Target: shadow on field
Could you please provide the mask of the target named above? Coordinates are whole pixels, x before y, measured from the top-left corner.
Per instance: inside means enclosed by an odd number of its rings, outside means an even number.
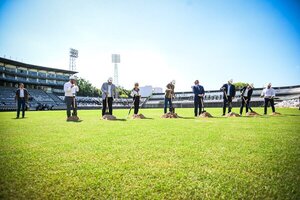
[[[77,121],[67,121],[69,124],[69,122],[78,123],[82,122],[84,120],[79,120]]]
[[[21,118],[23,117],[17,118],[15,117],[10,119],[17,120],[27,119],[27,117]]]

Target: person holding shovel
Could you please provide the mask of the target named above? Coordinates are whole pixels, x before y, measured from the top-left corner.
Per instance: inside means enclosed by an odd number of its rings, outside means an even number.
[[[228,113],[230,113],[232,108],[232,101],[235,96],[236,92],[235,87],[235,85],[233,85],[233,81],[231,78],[226,85],[225,83],[220,89],[222,92],[223,90],[223,100],[224,98],[223,105],[223,116],[225,115],[226,111],[227,103],[228,105]]]
[[[140,99],[141,95],[139,93],[140,89],[139,88],[139,83],[135,83],[134,86],[134,87],[131,92],[131,96],[133,97],[134,113],[136,116],[138,113],[139,109]]]
[[[240,109],[240,115],[242,115],[244,106],[246,106],[246,113],[247,113],[249,109],[252,113],[253,111],[250,106],[250,102],[253,91],[253,84],[246,84],[248,85],[244,87],[240,90],[242,103]]]
[[[202,85],[199,85],[199,80],[197,80],[193,83],[196,85],[192,86],[192,90],[194,94],[194,113],[195,117],[196,117],[201,114],[202,110],[203,98],[205,93],[204,88]],[[198,111],[198,107],[199,109],[199,114]]]
[[[264,98],[264,112],[265,116],[267,113],[267,109],[269,101],[270,103],[272,108],[272,112],[275,113],[274,100],[275,95],[275,91],[272,87],[272,85],[273,84],[269,83],[266,88],[262,91],[261,96],[262,97]]]
[[[113,111],[112,105],[113,103],[113,99],[116,95],[116,87],[113,83],[113,79],[111,77],[106,81],[108,82],[103,83],[101,88],[102,94],[102,106],[103,104],[102,111],[102,116],[104,116],[106,114],[112,115]],[[106,113],[107,105],[109,109],[109,113]]]
[[[175,96],[174,90],[175,88],[175,80],[173,80],[168,84],[167,84],[165,92],[164,110],[165,115],[167,112],[167,108],[169,103],[169,112],[174,113],[174,109],[173,107],[172,100]]]
[[[76,81],[77,79],[75,75],[71,75],[73,76],[70,76],[69,81],[64,84],[65,100],[65,101],[67,108],[67,121],[71,121],[78,120],[77,113],[77,107],[76,94],[79,90],[79,88],[77,85]],[[71,118],[71,107],[73,111]]]

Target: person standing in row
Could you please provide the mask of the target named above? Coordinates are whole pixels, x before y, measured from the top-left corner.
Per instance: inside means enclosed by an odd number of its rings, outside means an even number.
[[[174,107],[173,109],[172,99],[175,98],[175,92],[174,94],[175,84],[175,80],[173,80],[168,84],[167,84],[165,92],[164,110],[165,115],[167,112],[167,108],[169,103],[169,112],[174,113]]]
[[[246,84],[248,85],[244,87],[240,90],[242,103],[240,109],[240,115],[242,115],[244,106],[246,106],[246,114],[250,108],[251,113],[253,111],[250,106],[250,102],[253,91],[253,84]]]
[[[137,115],[139,111],[140,98],[141,96],[139,92],[140,91],[139,86],[139,85],[140,84],[136,83],[135,82],[133,90],[131,92],[131,96],[133,97],[134,107],[134,114]]]
[[[22,118],[26,117],[25,116],[26,103],[28,100],[29,94],[27,90],[27,89],[24,88],[24,84],[20,82],[19,87],[16,92],[15,99],[17,103],[17,114],[16,118],[19,118],[21,107],[22,109]]]
[[[197,80],[193,83],[196,85],[192,86],[192,90],[194,94],[194,113],[195,117],[196,117],[201,114],[202,109],[203,99],[205,93],[204,88],[202,85],[199,85],[199,80]],[[198,111],[199,108],[199,113]]]
[[[70,75],[69,82],[64,83],[65,101],[67,108],[67,121],[78,120],[77,115],[77,106],[76,93],[79,92],[79,88],[77,85],[77,80],[76,76],[72,75],[71,77]],[[71,109],[73,110],[72,115],[72,117],[71,116]],[[76,119],[72,118],[73,117],[76,117]]]
[[[275,91],[272,87],[272,85],[273,84],[269,83],[266,88],[262,91],[261,96],[262,97],[264,98],[264,112],[265,116],[267,113],[267,109],[269,101],[270,102],[272,109],[273,114],[275,111],[274,103]]]
[[[111,115],[113,114],[113,110],[112,105],[113,103],[113,99],[116,95],[116,87],[113,83],[113,79],[111,77],[106,81],[108,82],[103,83],[101,88],[102,94],[102,106],[103,104],[102,111],[102,115],[103,117],[106,113],[107,105],[108,107],[110,116]]]
[[[228,105],[228,113],[230,113],[232,109],[232,101],[235,96],[236,92],[235,87],[235,85],[233,85],[233,81],[231,78],[226,85],[225,83],[220,89],[222,92],[223,90],[223,100],[224,98],[223,105],[223,116],[225,115],[226,111],[227,103]]]

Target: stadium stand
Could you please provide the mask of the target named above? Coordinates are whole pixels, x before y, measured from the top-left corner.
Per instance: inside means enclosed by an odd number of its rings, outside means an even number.
[[[18,83],[23,82],[30,95],[28,106],[29,110],[50,110],[65,109],[63,84],[68,81],[69,76],[78,72],[73,71],[51,68],[28,64],[3,58],[0,57],[0,111],[16,110],[16,104],[14,98]],[[275,87],[276,93],[276,103],[284,102],[289,102],[294,105],[300,95],[300,85],[295,86]],[[164,105],[164,93],[154,93],[150,96],[141,98],[140,105],[143,108],[162,108]],[[183,108],[193,107],[193,100],[194,96],[192,92],[188,91],[189,92],[175,92],[174,107]],[[77,99],[79,109],[100,109],[102,106],[102,99],[99,97],[84,97],[78,96]],[[223,100],[223,93],[218,90],[205,91],[207,92],[204,98],[205,107],[221,107]],[[113,105],[114,108],[129,108],[133,102],[133,98],[115,98]],[[254,88],[253,95],[251,101],[251,106],[254,107],[263,105],[263,99],[259,97],[263,88]],[[240,106],[241,102],[239,90],[236,97],[233,101],[233,106]],[[278,104],[284,106],[288,105],[287,103]]]

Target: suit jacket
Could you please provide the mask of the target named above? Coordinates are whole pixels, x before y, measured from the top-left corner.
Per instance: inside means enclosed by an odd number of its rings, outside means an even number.
[[[174,95],[174,90],[175,86],[172,84],[170,83],[166,86],[167,88],[165,92],[165,97],[168,98],[172,98]]]
[[[104,93],[108,92],[108,83],[106,82],[104,83],[103,83],[101,88],[102,94],[102,99],[105,99],[106,98],[106,94]],[[110,92],[112,97],[115,97],[116,95],[116,86],[113,84],[111,84],[111,90]]]
[[[253,91],[253,89],[252,88],[248,89],[248,91],[247,97],[250,101]],[[244,87],[240,90],[241,94],[241,96],[242,98],[247,87],[246,86]]]
[[[234,97],[235,97],[236,92],[235,87],[234,85],[230,85],[230,90],[228,94],[228,84],[224,84],[220,89],[221,91],[226,92],[227,96]],[[223,97],[224,100],[226,98],[224,94]]]
[[[25,101],[28,101],[29,94],[27,90],[27,89],[24,88],[24,95]],[[15,99],[16,100],[18,100],[20,97],[20,89],[18,88],[16,92]]]
[[[204,87],[200,85],[194,85],[192,88],[194,95],[197,96],[200,94],[203,94],[204,96],[205,92]]]

